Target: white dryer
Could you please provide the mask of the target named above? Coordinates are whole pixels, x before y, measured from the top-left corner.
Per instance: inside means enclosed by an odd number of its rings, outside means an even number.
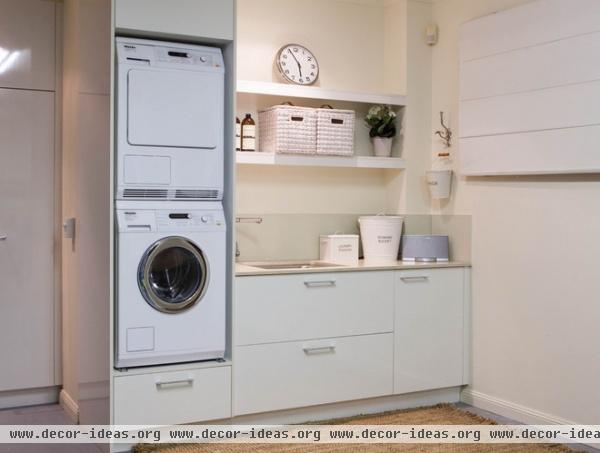
[[[117,266],[115,368],[123,368],[224,358],[225,353],[226,319],[226,223],[220,202],[193,203],[187,202],[142,202],[118,201],[116,213],[117,229]]]
[[[117,181],[116,194],[118,199],[166,199],[221,200],[223,190],[224,160],[224,62],[220,48],[128,38],[116,38],[117,71],[116,146],[117,150],[116,177]]]

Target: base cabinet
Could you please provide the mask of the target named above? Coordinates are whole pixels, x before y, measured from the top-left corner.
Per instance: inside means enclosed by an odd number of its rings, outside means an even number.
[[[460,386],[466,384],[467,331],[468,325],[469,269],[460,267],[428,269],[420,267],[408,270],[238,277],[236,283],[237,292],[234,323],[233,392],[233,416],[243,415]]]
[[[393,334],[386,334],[279,343],[240,347],[236,349],[235,368],[234,414],[239,415],[285,409],[388,395],[392,393],[393,383]]]
[[[464,385],[466,380],[464,371],[466,340],[465,342],[466,317],[468,305],[466,301],[467,290],[466,285],[468,269],[463,268],[397,271],[395,282],[395,304],[394,393],[398,394]]]
[[[180,424],[227,418],[231,417],[231,366],[214,367],[179,371],[159,372],[137,375],[115,377],[113,386],[114,406],[113,423],[119,425],[133,424],[138,425],[147,425]]]

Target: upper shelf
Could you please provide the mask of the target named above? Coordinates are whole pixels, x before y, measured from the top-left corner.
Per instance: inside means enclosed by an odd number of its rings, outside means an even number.
[[[236,151],[236,160],[237,164],[292,166],[325,167],[369,168],[376,169],[396,169],[401,170],[405,168],[405,162],[403,158],[387,157],[363,156],[342,157],[344,156],[326,156],[291,154],[286,155],[263,152],[250,152]]]
[[[385,104],[399,106],[406,106],[406,96],[393,94],[347,91],[337,90],[311,86],[300,86],[288,84],[257,81],[253,81],[237,80],[237,92],[242,93],[275,96],[290,97],[311,99],[341,101],[374,104]]]

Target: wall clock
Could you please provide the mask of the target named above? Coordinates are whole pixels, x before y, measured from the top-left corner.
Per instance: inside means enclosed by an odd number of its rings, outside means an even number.
[[[319,66],[316,58],[312,52],[302,45],[294,44],[285,44],[278,52],[276,58],[277,67],[284,79],[288,82],[301,85],[311,85],[316,81],[319,75]]]

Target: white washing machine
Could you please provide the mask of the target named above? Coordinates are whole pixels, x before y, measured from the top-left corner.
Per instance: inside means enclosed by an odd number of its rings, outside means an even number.
[[[117,149],[116,176],[117,183],[116,194],[118,199],[222,200],[224,167],[224,63],[221,50],[217,48],[185,44],[127,38],[116,38],[117,74],[116,145]]]
[[[194,203],[186,202],[141,202],[117,201],[117,267],[115,367],[122,368],[224,358],[226,339],[226,224],[221,204],[217,202]]]

